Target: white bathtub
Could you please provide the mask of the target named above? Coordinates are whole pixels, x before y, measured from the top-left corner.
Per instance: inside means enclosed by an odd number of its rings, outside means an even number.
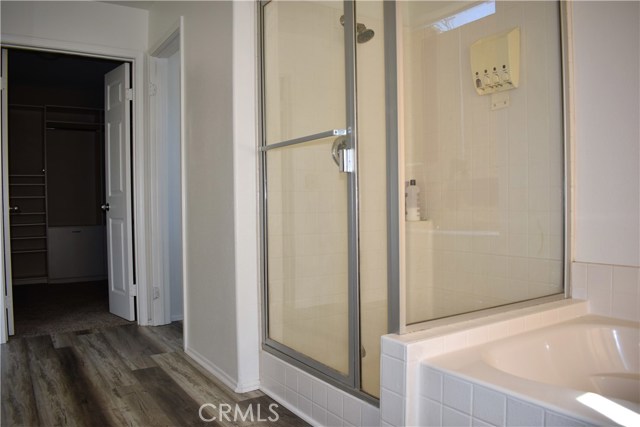
[[[640,425],[640,331],[637,323],[591,315],[587,315],[565,322],[425,360],[421,363],[425,368],[438,370],[447,375],[460,378],[463,382],[483,386],[507,396],[514,396],[522,401],[547,409],[587,424],[610,425],[615,423],[625,425]]]

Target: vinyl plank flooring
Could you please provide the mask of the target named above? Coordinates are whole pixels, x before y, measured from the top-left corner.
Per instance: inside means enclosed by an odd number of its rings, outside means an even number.
[[[32,382],[31,370],[23,368],[28,366],[28,351],[25,339],[17,339],[12,341],[12,345],[2,345],[0,351],[2,385],[2,416],[3,424],[9,426],[32,426],[41,424],[39,418]],[[14,369],[19,366],[24,367],[21,369]]]
[[[96,401],[108,420],[105,425],[130,426],[151,425],[138,423],[136,418],[127,417],[131,411],[128,411],[128,403],[114,391],[114,387],[131,385],[136,383],[128,368],[119,358],[110,346],[104,342],[104,338],[91,333],[91,331],[80,333],[76,332],[52,335],[53,346],[62,345],[59,350],[71,351],[81,363],[83,374],[93,389]]]
[[[139,385],[134,386],[118,388],[112,391],[111,399],[114,405],[110,409],[119,420],[118,425],[135,427],[140,426],[174,426],[174,423],[160,406],[158,405],[149,392]]]
[[[106,424],[104,414],[99,409],[90,389],[86,389],[86,381],[82,377],[77,366],[77,360],[67,352],[54,349],[50,336],[39,336],[27,340],[29,351],[28,367],[31,372],[33,388],[41,424],[52,426],[76,426],[89,425],[93,419]]]
[[[149,391],[151,395],[161,408],[166,408],[165,413],[175,425],[182,426],[220,426],[220,424],[214,421],[210,422],[205,422],[200,419],[199,415],[199,411],[201,404],[192,399],[182,388],[177,385],[165,371],[157,367],[134,370],[134,374],[145,389]]]
[[[154,354],[164,353],[163,349],[147,336],[139,331],[140,326],[136,325],[126,325],[124,326],[102,329],[101,332],[127,366],[132,370],[153,367],[157,366],[150,356]]]
[[[211,403],[216,405],[219,403],[233,403],[238,402],[241,395],[236,394],[227,387],[221,384],[210,375],[206,375],[187,362],[184,357],[177,353],[166,353],[152,356],[154,360],[163,370],[169,376],[196,401],[201,404],[206,403]]]
[[[166,352],[177,352],[183,350],[183,339],[182,326],[181,322],[173,322],[172,324],[154,327],[149,327],[139,328],[139,332],[152,340]]]
[[[278,422],[264,421],[270,416],[269,405],[276,403],[259,391],[241,394],[236,394],[182,351],[182,324],[175,323],[164,327],[143,327],[128,325],[71,332],[62,332],[37,337],[11,338],[9,342],[0,346],[2,369],[2,425],[35,427],[66,426],[150,426],[291,427],[308,425],[281,406],[277,406]],[[204,415],[217,418],[207,423],[199,418],[199,410],[206,402],[217,406],[204,409]],[[230,416],[224,417],[216,410],[222,405],[231,410]],[[240,412],[234,415],[237,406]]]
[[[103,401],[98,397],[101,393],[101,389],[99,385],[94,382],[89,381],[84,371],[84,362],[76,356],[75,352],[70,348],[66,347],[55,350],[60,362],[62,374],[68,381],[68,387],[70,394],[67,400],[73,402],[77,409],[77,415],[73,418],[78,425],[87,426],[92,425],[107,426],[112,425],[104,408]]]
[[[99,391],[97,396],[109,420],[109,424],[120,426],[169,426],[173,425],[145,390],[141,387],[131,371],[101,334],[84,334],[76,337],[73,349],[86,363],[85,367],[87,376]]]
[[[74,348],[83,358],[89,362],[105,387],[110,388],[124,387],[136,384],[136,380],[127,364],[118,354],[102,334],[88,334],[75,337],[77,342]]]
[[[51,334],[51,338],[53,346],[57,349],[67,347],[73,347],[76,342],[76,332],[63,332],[61,333],[57,333]]]

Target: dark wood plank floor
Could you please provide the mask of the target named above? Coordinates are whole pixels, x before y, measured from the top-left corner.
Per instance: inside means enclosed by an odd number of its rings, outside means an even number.
[[[308,426],[305,422],[280,405],[272,408],[277,412],[278,420],[273,422],[266,419],[277,417],[269,410],[274,401],[258,391],[237,395],[182,352],[182,328],[180,323],[158,327],[141,327],[133,324],[104,328],[31,337],[14,338],[1,346],[2,426],[242,426]],[[204,409],[205,422],[199,416],[200,405],[212,403]],[[218,412],[227,405],[232,409],[228,414]],[[236,404],[239,409],[235,418]]]

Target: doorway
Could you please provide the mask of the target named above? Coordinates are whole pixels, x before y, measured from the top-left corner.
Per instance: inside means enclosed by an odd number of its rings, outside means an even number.
[[[182,77],[181,20],[166,38],[150,51],[148,66],[150,87],[149,110],[150,143],[154,148],[153,153],[149,153],[149,169],[151,178],[149,188],[152,194],[152,210],[150,218],[152,226],[153,258],[156,262],[153,269],[154,297],[161,294],[163,303],[157,314],[157,319],[165,323],[184,320],[183,272],[183,187],[183,162],[182,143],[183,139]]]
[[[49,52],[10,49],[2,54],[8,65],[7,146],[4,168],[5,178],[5,272],[16,320],[8,313],[9,333],[36,334],[131,321],[135,320],[135,302],[129,293],[129,274],[134,274],[132,251],[128,249],[132,225],[130,178],[130,135],[125,132],[110,132],[111,120],[123,131],[131,119],[130,106],[118,114],[126,120],[105,118],[105,98],[121,98],[120,104],[127,103],[129,65],[118,61]],[[105,75],[110,76],[120,93],[115,97],[105,85]],[[127,200],[121,204],[111,202],[114,190]],[[124,208],[115,217],[110,205]],[[125,262],[109,255],[115,249]],[[110,173],[109,164],[117,164],[116,173]],[[110,311],[126,319],[112,315]]]

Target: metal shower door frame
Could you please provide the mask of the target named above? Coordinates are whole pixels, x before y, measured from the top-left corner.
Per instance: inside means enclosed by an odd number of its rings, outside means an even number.
[[[336,130],[329,130],[323,133],[267,145],[265,130],[265,110],[264,105],[265,93],[263,45],[264,17],[264,9],[271,1],[262,1],[259,5],[259,32],[260,60],[261,126],[260,166],[261,170],[260,187],[261,242],[262,278],[262,317],[263,349],[297,367],[313,374],[337,387],[376,405],[378,400],[361,391],[360,326],[359,258],[358,235],[359,226],[357,149],[358,145],[357,121],[355,4],[355,0],[345,0],[343,4],[344,20],[346,131],[347,149],[353,149],[353,172],[348,172],[347,194],[348,198],[348,300],[348,359],[349,373],[345,375],[321,363],[274,340],[269,337],[268,265],[268,230],[267,217],[268,195],[266,153],[271,150],[295,145],[329,136],[329,132],[335,134]]]

